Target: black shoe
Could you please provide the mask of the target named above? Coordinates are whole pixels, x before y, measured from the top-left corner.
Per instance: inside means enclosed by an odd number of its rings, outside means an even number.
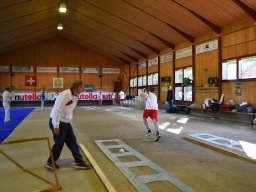
[[[146,135],[147,136],[149,136],[153,134],[149,128],[148,131]]]
[[[76,163],[75,165],[75,169],[78,170],[87,170],[92,168],[84,162],[79,162],[81,163]]]
[[[158,132],[156,135],[156,139],[155,137],[154,141],[157,142],[160,140],[161,136]]]
[[[49,169],[54,170],[53,164],[50,162],[46,162],[48,163],[44,166]],[[60,169],[60,167],[55,161],[55,167],[56,169]]]

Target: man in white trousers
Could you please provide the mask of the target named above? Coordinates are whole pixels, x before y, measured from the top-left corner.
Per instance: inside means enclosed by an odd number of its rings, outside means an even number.
[[[11,87],[7,87],[3,93],[3,106],[5,110],[5,116],[4,120],[5,124],[6,122],[10,122],[10,105],[12,100],[13,94],[13,93],[10,88]]]

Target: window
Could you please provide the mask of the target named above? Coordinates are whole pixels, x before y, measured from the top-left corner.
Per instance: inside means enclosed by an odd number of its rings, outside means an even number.
[[[245,79],[256,78],[256,56],[251,57],[241,58],[239,61],[239,79]]]
[[[132,77],[130,80],[130,87],[134,87],[134,79]]]
[[[225,80],[233,80],[237,78],[237,63],[235,59],[233,60],[229,60],[222,63],[222,79]]]
[[[182,101],[191,101],[193,100],[192,93],[192,86],[193,72],[192,67],[184,67],[186,68],[182,68],[175,70],[175,100]]]
[[[235,80],[240,79],[238,80],[247,79],[252,79],[256,78],[256,56],[250,56],[252,57],[247,57],[236,59],[228,60],[223,62],[222,65],[222,80]]]
[[[137,87],[137,77],[134,77],[133,82],[133,86],[136,87]]]
[[[158,85],[158,73],[154,73],[156,74],[153,74],[153,85]]]
[[[144,75],[142,81],[143,81],[142,84],[144,86],[148,85],[147,84],[147,75]]]
[[[150,74],[148,76],[148,85],[153,85],[153,76],[154,75]]]
[[[138,78],[138,86],[142,86],[142,76],[141,76],[139,77]]]

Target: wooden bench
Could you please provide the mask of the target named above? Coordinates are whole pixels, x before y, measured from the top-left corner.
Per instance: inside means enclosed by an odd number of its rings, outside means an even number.
[[[244,123],[249,124],[253,124],[253,121],[256,116],[256,114],[254,113],[244,113],[240,112],[224,111],[213,112],[211,109],[207,109],[199,108],[188,107],[189,110],[191,115],[196,115],[201,116],[210,117],[222,120],[228,120],[228,121]]]

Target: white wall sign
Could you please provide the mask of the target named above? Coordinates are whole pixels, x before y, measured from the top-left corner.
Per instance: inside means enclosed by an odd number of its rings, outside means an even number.
[[[159,64],[158,63],[158,57],[155,57],[155,58],[148,60],[148,66],[151,66]]]
[[[13,72],[33,72],[33,66],[13,66],[12,69]]]
[[[40,73],[57,73],[57,67],[37,67],[37,72]]]
[[[172,52],[170,53],[165,54],[161,56],[160,57],[160,63],[164,63],[173,61],[173,53]]]
[[[176,59],[179,59],[187,57],[192,56],[192,46],[191,46],[184,48],[176,51]]]
[[[105,74],[120,74],[120,68],[102,68],[102,73]]]
[[[218,49],[218,40],[214,40],[212,41],[198,45],[196,47],[196,54],[204,53],[205,52],[212,51]]]
[[[101,72],[101,68],[94,68],[82,67],[81,69],[81,73],[85,73],[100,74]]]
[[[63,88],[64,84],[63,78],[53,78],[53,88]]]
[[[0,66],[0,72],[10,72],[10,67],[8,66]]]
[[[79,73],[79,68],[77,67],[60,67],[60,73]]]
[[[143,62],[138,64],[138,69],[141,69],[146,68],[146,62]]]

